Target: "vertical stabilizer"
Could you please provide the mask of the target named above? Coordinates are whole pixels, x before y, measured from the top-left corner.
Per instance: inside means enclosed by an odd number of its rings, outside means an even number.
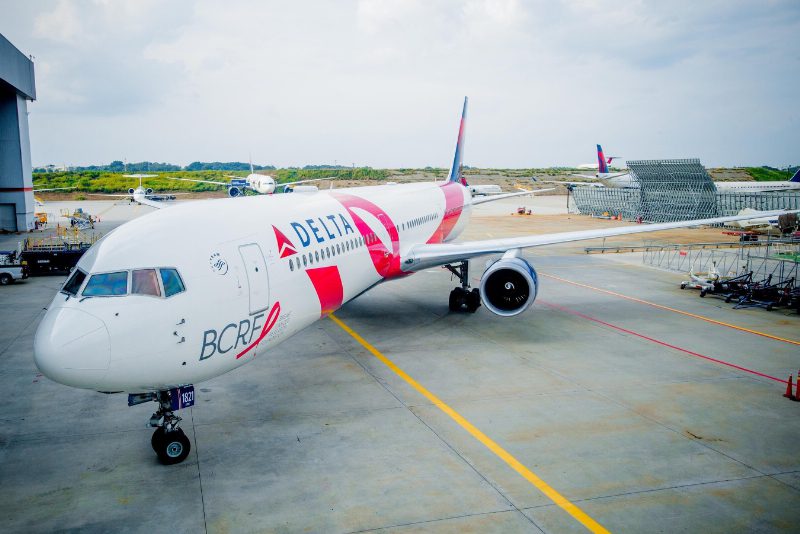
[[[791,182],[800,183],[800,168],[798,168],[798,169],[795,173],[789,180]]]
[[[604,155],[602,147],[598,143],[597,147],[598,167],[598,172],[601,174],[607,174],[609,171],[608,164]]]
[[[465,124],[468,100],[468,97],[465,97],[463,107],[454,159],[448,180],[450,182],[463,182],[462,174],[462,163],[464,139]]]

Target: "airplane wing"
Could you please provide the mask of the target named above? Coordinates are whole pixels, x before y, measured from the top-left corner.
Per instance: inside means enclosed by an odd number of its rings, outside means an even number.
[[[520,189],[520,192],[506,193],[497,194],[489,196],[485,196],[480,198],[473,198],[471,204],[473,205],[477,205],[502,199],[545,192],[555,190],[555,188],[547,188],[549,189],[527,190]]]
[[[207,180],[202,180],[185,178],[171,177],[170,179],[185,181],[200,183],[204,183],[209,184],[225,186],[230,186],[230,183],[222,182]],[[243,179],[240,177],[232,177],[234,178]]]
[[[559,185],[572,186],[593,187],[597,188],[598,187],[606,187],[602,184],[600,184],[593,182],[587,182],[565,181],[551,181],[537,180],[538,183],[559,184]]]
[[[626,172],[619,172],[621,173],[610,174],[604,175],[600,177],[593,175],[575,174],[571,174],[572,176],[584,178],[594,180],[605,179],[609,179],[622,176],[630,174]]]
[[[719,224],[752,218],[752,215],[737,215],[707,219],[653,224],[643,224],[623,227],[576,231],[498,239],[437,244],[422,244],[412,247],[402,262],[402,269],[407,272],[412,272],[427,268],[465,260],[482,255],[507,252],[512,250],[585,240],[673,229],[712,224]],[[793,212],[797,214],[800,210],[763,212],[763,216],[769,217]]]
[[[69,190],[74,189],[77,187],[75,186],[71,187],[65,187],[55,188],[37,189],[33,189],[34,193],[50,191],[63,190]]]
[[[166,203],[151,200],[145,197],[141,197],[133,199],[137,202],[144,205],[158,209],[162,209],[163,208],[168,207],[172,204],[164,204]]]
[[[284,182],[276,183],[276,187],[282,187],[295,185],[305,183],[326,180],[332,180],[334,177],[330,177],[326,178],[308,179],[304,180],[289,182]]]
[[[113,194],[93,193],[86,193],[87,195],[94,196],[114,197],[119,198],[131,198],[131,194]]]

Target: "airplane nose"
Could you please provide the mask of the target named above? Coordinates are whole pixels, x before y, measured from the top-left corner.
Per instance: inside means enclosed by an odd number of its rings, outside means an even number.
[[[98,387],[97,380],[103,377],[108,369],[110,360],[110,339],[106,326],[103,321],[91,314],[74,308],[56,308],[48,311],[38,328],[34,343],[34,361],[39,370],[47,377],[57,382],[74,387],[93,389]]]

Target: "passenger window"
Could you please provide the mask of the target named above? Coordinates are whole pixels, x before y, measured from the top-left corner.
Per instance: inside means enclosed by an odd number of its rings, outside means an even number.
[[[175,294],[185,291],[185,287],[179,274],[176,269],[166,268],[161,268],[160,273],[164,289],[164,297],[170,297]]]
[[[320,251],[315,251],[315,259],[318,263],[320,261],[319,252]]]
[[[80,270],[76,270],[73,274],[64,285],[61,291],[70,295],[75,296],[86,277],[86,273]]]
[[[307,266],[307,259],[305,254],[304,253],[302,257],[303,261],[303,265],[304,267]]]
[[[121,271],[123,272],[104,273],[92,275],[82,293],[83,296],[119,296],[127,294],[127,285],[128,271]]]
[[[155,269],[144,269],[140,270],[134,270],[132,273],[132,287],[131,294],[150,295],[160,297],[160,290]]]

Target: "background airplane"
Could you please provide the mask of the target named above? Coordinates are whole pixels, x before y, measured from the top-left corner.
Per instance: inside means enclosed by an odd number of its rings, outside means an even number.
[[[462,152],[467,105],[465,98],[454,159],[447,181],[373,186],[321,191],[305,195],[252,196],[241,199],[219,199],[184,203],[142,216],[115,229],[87,251],[49,306],[37,329],[34,345],[35,364],[46,377],[66,385],[109,393],[127,391],[129,406],[155,400],[157,408],[149,422],[155,429],[150,443],[162,463],[181,463],[192,446],[180,427],[177,412],[195,402],[193,384],[219,376],[273,350],[307,327],[378,284],[436,266],[445,267],[460,280],[447,299],[450,310],[474,312],[482,305],[492,313],[509,318],[525,312],[535,301],[540,283],[534,266],[520,254],[523,249],[582,240],[734,221],[749,216],[739,216],[461,242],[453,242],[467,225],[473,206],[531,192],[527,191],[474,199],[462,182]],[[469,259],[494,254],[499,255],[482,273],[478,287],[470,288]]]
[[[760,182],[754,181],[741,181],[737,182],[731,181],[730,182],[720,181],[714,182],[718,192],[732,193],[739,192],[772,192],[781,191],[800,190],[800,167],[794,175],[786,181],[764,181]]]
[[[563,185],[570,187],[604,187],[627,188],[639,188],[639,183],[630,173],[620,172],[611,173],[608,166],[617,156],[605,157],[602,147],[598,143],[597,148],[597,164],[591,166],[598,168],[594,175],[580,174],[572,174],[574,176],[590,180],[589,182],[563,181],[542,181],[542,183],[551,183]]]
[[[123,194],[87,193],[93,196],[99,196],[121,198],[127,198],[132,201],[140,204],[145,205],[159,209],[167,206],[159,200],[168,197],[174,198],[175,192],[168,195],[155,194],[152,188],[144,188],[141,179],[158,176],[154,174],[125,174],[124,177],[139,178],[139,186],[136,188],[130,188],[127,195]]]
[[[288,182],[277,183],[274,177],[255,173],[253,167],[252,163],[250,163],[251,172],[248,176],[244,178],[233,176],[227,176],[232,179],[228,182],[182,178],[173,178],[178,180],[217,185],[226,187],[230,197],[237,197],[245,194],[247,190],[260,194],[273,194],[279,185],[287,192],[291,191],[292,186],[325,180],[326,178],[311,179]],[[312,189],[306,189],[307,192]]]

